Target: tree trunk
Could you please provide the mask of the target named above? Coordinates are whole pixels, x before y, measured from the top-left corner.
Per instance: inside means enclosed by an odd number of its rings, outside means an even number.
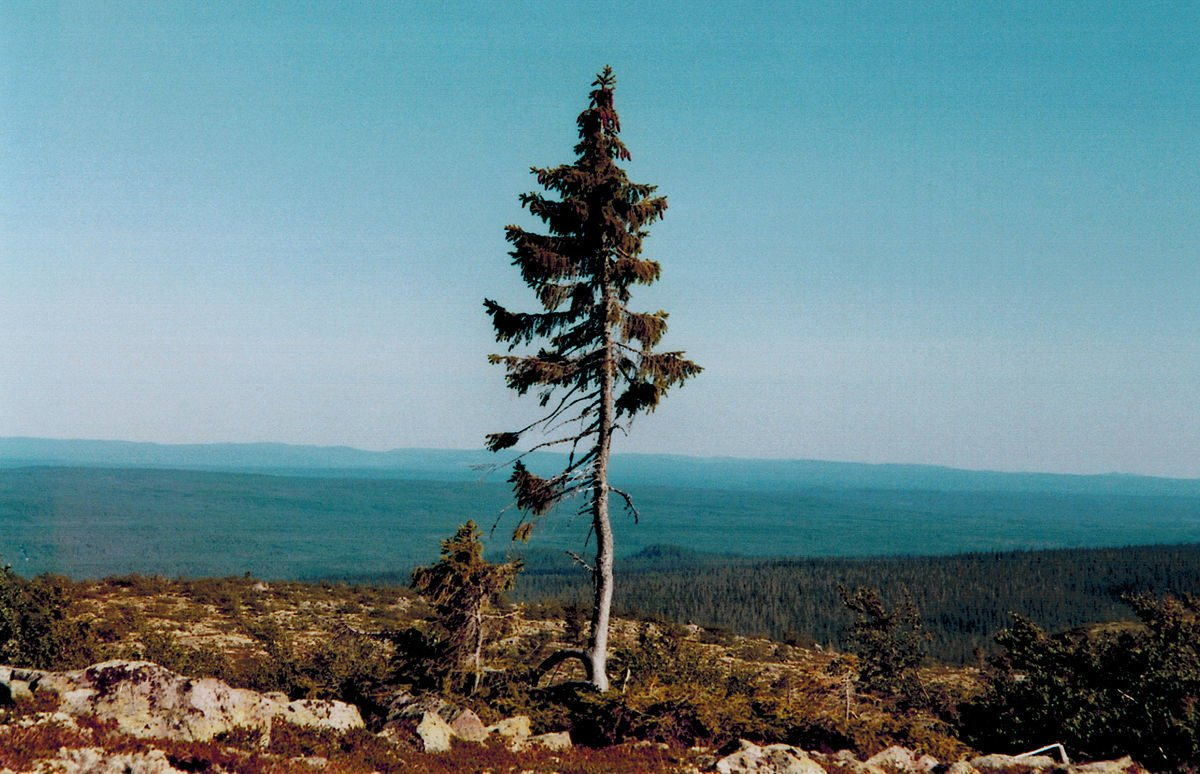
[[[592,513],[593,527],[597,542],[596,562],[594,568],[594,595],[590,637],[587,651],[591,683],[601,692],[607,692],[609,685],[606,669],[610,613],[614,587],[613,564],[613,537],[609,515],[608,468],[614,409],[614,345],[612,328],[606,319],[604,341],[604,362],[601,377],[601,391],[599,424],[597,444],[598,452],[594,468]],[[606,316],[612,302],[611,291],[606,285],[603,295],[603,305]]]
[[[483,606],[481,602],[474,611],[475,629],[474,648],[471,660],[472,664],[473,679],[470,694],[474,695],[479,689],[482,673],[482,657],[484,638]]]
[[[597,503],[594,508],[593,519],[597,542],[596,564],[594,570],[594,602],[588,651],[592,684],[601,692],[608,691],[609,685],[606,669],[609,624],[614,585],[613,568],[613,539],[608,511],[607,470],[598,488],[603,487],[603,492],[596,495]]]

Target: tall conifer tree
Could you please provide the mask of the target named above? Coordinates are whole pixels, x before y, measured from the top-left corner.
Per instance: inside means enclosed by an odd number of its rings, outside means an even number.
[[[523,395],[533,390],[546,414],[521,429],[487,435],[487,446],[492,452],[516,446],[527,433],[538,440],[514,462],[511,479],[522,518],[514,537],[527,540],[537,519],[568,498],[580,498],[580,512],[589,515],[596,542],[593,607],[587,647],[555,653],[546,665],[575,657],[583,662],[590,683],[603,692],[609,687],[606,671],[609,620],[613,591],[613,538],[609,514],[610,494],[616,494],[637,515],[629,495],[609,485],[608,466],[613,431],[626,428],[637,414],[653,411],[668,389],[699,373],[701,368],[678,352],[655,352],[667,328],[667,312],[638,313],[628,309],[633,285],[649,285],[660,278],[661,265],[640,255],[647,230],[667,209],[666,197],[654,196],[656,186],[632,183],[618,163],[632,158],[619,137],[620,123],[612,102],[616,78],[606,66],[593,83],[589,105],[577,118],[579,136],[574,164],[532,169],[539,185],[552,195],[525,193],[519,202],[547,225],[547,234],[532,233],[512,224],[505,228],[513,260],[544,311],[531,313],[511,312],[489,298],[484,302],[499,342],[508,344],[509,354],[488,356],[492,363],[505,365],[507,385]],[[548,478],[533,474],[520,459],[526,453],[548,447],[564,448],[569,454],[564,469]]]

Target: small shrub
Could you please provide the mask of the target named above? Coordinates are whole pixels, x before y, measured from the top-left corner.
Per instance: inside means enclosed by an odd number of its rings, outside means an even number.
[[[190,581],[184,584],[185,593],[196,603],[210,605],[223,614],[235,617],[240,615],[245,598],[246,580],[237,578],[208,578]]]
[[[426,598],[433,607],[436,632],[433,641],[438,651],[438,658],[427,665],[440,677],[444,689],[465,689],[473,692],[478,689],[483,673],[483,653],[489,634],[487,630],[491,611],[499,605],[501,593],[511,588],[522,567],[520,562],[494,564],[484,559],[480,533],[474,521],[466,521],[452,537],[441,542],[441,556],[435,565],[414,569],[412,576],[412,587]]]
[[[173,633],[162,630],[146,630],[139,635],[142,645],[139,651],[129,654],[134,658],[151,661],[180,674],[196,677],[214,677],[227,680],[233,673],[229,660],[224,654],[215,648],[203,647],[195,648],[182,645]]]
[[[43,575],[31,580],[22,579],[5,566],[0,571],[0,663],[44,669],[57,669],[81,667],[90,663],[96,652],[95,641],[89,621],[70,616],[74,598],[74,585],[67,579],[59,576]]]
[[[962,708],[962,734],[980,748],[1014,751],[1041,743],[1046,738],[1058,739],[1083,757],[1102,758],[1129,755],[1155,770],[1186,769],[1200,761],[1200,596],[1128,598],[1142,625],[1121,630],[1075,631],[1051,636],[1027,619],[1015,616],[1012,625],[996,637],[1004,651],[993,660],[984,695]]]
[[[854,617],[849,636],[850,650],[859,657],[858,682],[863,689],[903,699],[912,704],[920,704],[924,701],[925,692],[917,670],[924,659],[929,636],[924,630],[919,611],[907,591],[903,589],[901,600],[890,610],[885,607],[876,589],[860,588],[852,593],[840,586],[839,593]]]

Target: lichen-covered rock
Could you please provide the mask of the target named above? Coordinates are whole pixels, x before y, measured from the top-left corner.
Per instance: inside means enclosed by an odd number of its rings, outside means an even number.
[[[958,761],[953,763],[952,763],[946,771],[946,774],[978,774],[978,770],[966,761]]]
[[[1120,759],[1079,764],[1071,767],[1071,771],[1080,774],[1140,774],[1148,770],[1135,763],[1131,757],[1126,756]]]
[[[1127,756],[1116,760],[1075,763],[1069,765],[1058,762],[1048,756],[1036,756],[1022,757],[993,754],[974,758],[969,763],[959,762],[950,767],[949,774],[972,774],[972,772],[983,772],[1035,771],[1062,772],[1069,774],[1143,774],[1147,770]]]
[[[77,748],[68,750],[61,750],[55,758],[41,762],[36,770],[41,774],[185,774],[185,772],[172,766],[164,752],[160,750],[153,750],[142,753],[127,753],[123,754],[108,752],[98,748]]]
[[[834,771],[843,774],[889,774],[889,772],[877,766],[867,764],[857,759],[850,750],[842,750],[832,754],[826,754],[818,752],[809,752],[808,756],[823,766],[826,771]]]
[[[528,745],[533,746],[539,746],[552,751],[562,751],[571,749],[573,745],[569,732],[564,731],[560,732],[547,733],[530,737],[526,740]]]
[[[282,711],[276,716],[294,725],[335,730],[341,732],[363,727],[363,720],[357,707],[340,701],[302,699],[288,702],[282,705]]]
[[[296,725],[340,731],[364,727],[358,709],[342,702],[309,700],[289,701],[283,695],[265,695],[251,690],[234,688],[215,678],[190,679],[151,662],[114,660],[70,672],[39,672],[25,677],[33,692],[57,694],[60,712],[76,717],[87,716],[113,721],[120,732],[143,738],[164,738],[185,741],[205,741],[238,728],[246,728],[269,734],[272,722],[277,719]],[[9,678],[22,677],[18,672],[33,672],[29,670],[10,670]]]
[[[917,760],[914,753],[906,748],[898,746],[892,746],[868,758],[864,763],[887,771],[898,772],[918,772]]]
[[[892,746],[870,757],[865,761],[860,763],[852,759],[845,762],[856,774],[873,774],[877,772],[931,772],[942,766],[938,760],[928,755],[918,755],[914,752],[902,746]]]
[[[972,759],[969,764],[981,772],[996,771],[1003,772],[1020,767],[1024,767],[1028,770],[1053,770],[1061,765],[1048,756],[1031,756],[1018,758],[1014,756],[997,754],[991,754]]]
[[[487,729],[489,733],[493,733],[506,740],[525,740],[532,736],[532,730],[530,718],[524,715],[516,715],[502,720]]]
[[[449,751],[454,735],[454,729],[436,712],[425,712],[416,728],[416,733],[424,751],[434,753]]]

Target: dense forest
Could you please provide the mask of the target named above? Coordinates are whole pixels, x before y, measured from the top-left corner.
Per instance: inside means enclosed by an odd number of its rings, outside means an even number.
[[[190,577],[251,574],[268,579],[294,579],[395,572],[402,577],[436,557],[438,541],[469,517],[496,533],[488,538],[489,549],[503,552],[518,518],[510,510],[512,487],[500,480],[426,480],[329,475],[289,476],[186,470],[102,468],[0,468],[0,554],[24,577],[50,572],[81,579],[135,573]],[[730,466],[714,481],[725,489],[704,489],[664,483],[635,487],[641,523],[623,514],[614,520],[618,556],[628,556],[655,545],[674,544],[710,554],[733,550],[761,558],[910,554],[947,555],[971,552],[1200,542],[1200,495],[1195,492],[1130,494],[1125,489],[1162,482],[1141,479],[1116,492],[1103,479],[1088,491],[873,489],[834,487],[775,489],[766,486],[771,465],[746,465],[747,481],[738,489]],[[562,554],[562,548],[585,553],[586,525],[567,512],[546,519],[532,545]],[[1016,476],[1008,485],[1034,486],[1041,478]]]
[[[942,662],[967,663],[994,647],[993,636],[1011,622],[1011,612],[1024,615],[1051,632],[1093,623],[1134,618],[1132,610],[1121,598],[1130,593],[1193,593],[1200,589],[1200,544],[965,554],[937,557],[827,558],[768,560],[700,554],[673,547],[653,547],[618,562],[617,608],[624,614],[654,617],[799,642],[829,643],[842,648],[851,617],[839,598],[838,586],[879,588],[885,600],[896,600],[905,588],[911,594],[931,635],[930,654]],[[568,604],[584,600],[588,582],[582,569],[546,551],[527,555],[527,567],[519,579],[516,594],[524,600],[558,600]]]

